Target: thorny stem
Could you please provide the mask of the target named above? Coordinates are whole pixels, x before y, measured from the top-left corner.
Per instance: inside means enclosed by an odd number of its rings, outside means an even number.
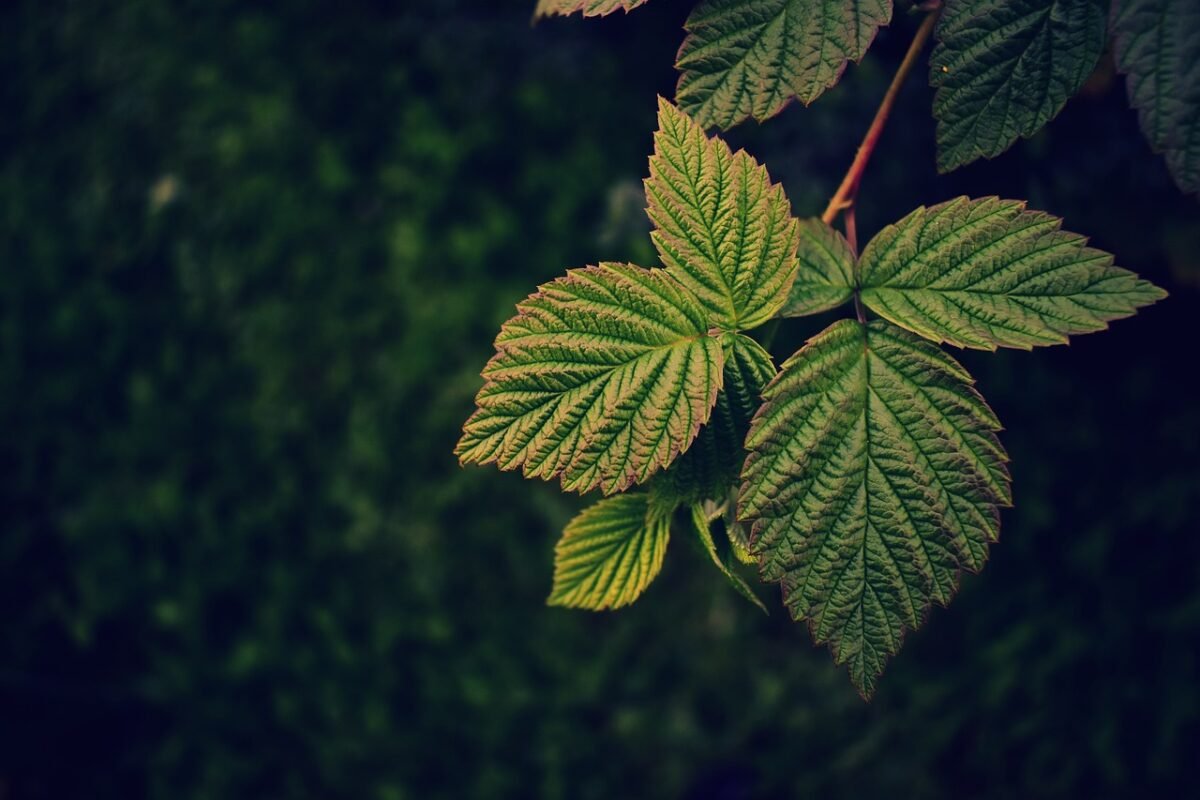
[[[831,224],[838,214],[852,207],[866,166],[878,142],[903,82],[911,71],[931,34],[941,9],[941,3],[927,5],[930,10],[916,34],[882,101],[855,157],[841,184],[822,215],[822,220],[827,224]]]

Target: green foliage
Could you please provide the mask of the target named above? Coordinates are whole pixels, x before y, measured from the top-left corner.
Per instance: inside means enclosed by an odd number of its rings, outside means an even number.
[[[677,89],[677,103],[706,127],[713,125],[728,128],[751,116],[760,121],[775,115],[794,97],[807,105],[838,81],[848,62],[861,60],[880,26],[888,24],[892,14],[892,0],[703,0],[685,23],[688,33],[676,61],[681,74]]]
[[[850,299],[855,289],[854,268],[855,256],[844,236],[819,219],[808,219],[800,223],[801,234],[799,252],[800,268],[788,300],[779,315],[786,317],[805,316],[836,308]]]
[[[558,15],[568,15],[579,13],[586,17],[607,15],[619,10],[627,12],[643,4],[647,0],[539,0],[535,12],[535,17]]]
[[[555,567],[553,587],[547,603],[551,605],[597,610],[614,609],[630,604],[641,595],[661,570],[668,542],[671,517],[670,510],[652,502],[649,493],[630,492],[601,500],[583,511],[568,523],[555,550]]]
[[[896,224],[885,227],[865,248],[859,267],[863,302],[883,317],[936,342],[948,342],[957,346],[991,350],[1001,346],[1029,349],[1034,346],[1065,343],[1069,335],[1103,330],[1109,321],[1132,315],[1138,308],[1165,297],[1163,290],[1112,264],[1113,256],[1085,245],[1084,236],[1060,230],[1061,220],[1043,212],[1026,210],[1024,202],[991,198],[972,200],[962,197],[928,208],[918,208]]]
[[[616,264],[576,270],[544,286],[518,306],[518,315],[504,325],[496,341],[497,352],[483,372],[486,382],[476,397],[477,411],[466,424],[456,451],[463,463],[497,463],[503,470],[522,466],[527,477],[561,477],[563,489],[585,492],[600,487],[607,495],[643,481],[685,451],[709,416],[722,383],[723,355],[720,339],[707,334],[708,325],[698,305],[666,272]]]
[[[732,547],[724,559],[719,555],[711,532],[710,525],[712,521],[699,504],[693,504],[690,509],[691,526],[696,534],[702,547],[713,563],[737,592],[760,609],[765,614],[769,613],[766,607],[741,575],[736,570],[736,566],[731,562],[734,557]]]
[[[700,125],[661,98],[646,190],[652,238],[665,269],[611,265],[572,271],[533,294],[502,329],[458,450],[461,461],[524,467],[526,476],[561,476],[564,489],[619,492],[658,474],[649,495],[666,510],[687,505],[704,550],[739,592],[760,603],[731,566],[738,554],[753,556],[764,581],[782,583],[785,603],[796,620],[807,620],[815,641],[828,644],[864,698],[872,694],[885,663],[934,602],[946,606],[957,590],[960,572],[980,570],[999,531],[999,506],[1011,504],[1007,457],[996,436],[1000,424],[960,365],[924,339],[983,349],[1062,343],[1070,334],[1092,332],[1164,296],[1045,213],[1026,210],[1023,201],[960,198],[914,212],[882,230],[856,259],[854,245],[822,220],[795,221],[784,193],[749,155],[706,136]],[[648,555],[657,530],[640,493],[626,504],[600,503],[569,525],[558,552],[553,603],[598,608],[632,603],[659,568]],[[790,358],[777,376],[769,352],[739,332],[779,316],[806,316],[841,305],[853,296],[860,319],[836,323]],[[729,559],[718,556],[703,501],[719,510],[725,500]],[[861,303],[885,318],[867,323]]]
[[[930,60],[930,82],[936,89],[932,112],[937,121],[937,168],[945,173],[981,158],[996,158],[1021,138],[1029,138],[1060,113],[1066,102],[1084,86],[1108,44],[1110,0],[943,0],[928,5],[938,17],[936,28],[937,43]],[[861,61],[880,27],[890,24],[893,10],[891,0],[701,0],[685,23],[688,33],[678,53],[677,104],[704,127],[730,128],[750,117],[762,121],[778,114],[793,97],[808,105],[838,81],[850,61]],[[1129,75],[1129,93],[1152,147],[1165,154],[1169,169],[1184,192],[1200,193],[1200,79],[1195,74],[1200,58],[1200,14],[1192,0],[1112,0],[1112,43],[1119,69]],[[538,0],[535,16],[581,12],[587,17],[635,8],[645,0]]]
[[[849,663],[850,677],[865,698],[871,696],[886,659],[897,651],[906,629],[919,626],[931,601],[946,605],[957,589],[959,570],[979,571],[999,530],[998,506],[1010,503],[1007,458],[995,434],[1001,424],[972,386],[965,369],[933,346],[879,319],[867,325],[845,319],[832,325],[789,359],[764,394],[765,402],[750,429],[738,516],[753,521],[753,551],[759,558],[763,579],[782,582],[785,603],[796,620],[807,620],[815,641],[829,644],[838,663]]]
[[[651,236],[669,273],[689,289],[708,311],[710,323],[729,331],[752,329],[769,319],[781,306],[796,275],[797,225],[782,189],[771,182],[766,170],[744,151],[733,152],[722,140],[706,138],[703,128],[661,97],[654,153],[650,160],[650,177],[645,181],[649,217],[656,227]]]
[[[1200,193],[1200,5],[1190,0],[1113,0],[1112,36],[1114,54],[1118,69],[1127,75],[1130,102],[1138,110],[1141,127],[1155,150],[1165,154],[1167,164],[1179,187],[1186,192]]]
[[[1107,0],[947,0],[935,32],[939,41],[931,57],[931,82],[937,89],[932,110],[937,119],[938,168],[946,172],[982,157],[993,157],[1008,149],[1019,137],[1029,137],[1060,112],[1067,99],[1077,92],[1093,70],[1105,45]]]
[[[742,445],[751,420],[759,405],[762,388],[774,377],[776,370],[769,354],[758,343],[742,334],[724,336],[724,368],[723,385],[709,421],[701,430],[692,446],[664,472],[655,479],[655,489],[677,499],[682,504],[707,500],[722,501],[739,474],[744,456]]]

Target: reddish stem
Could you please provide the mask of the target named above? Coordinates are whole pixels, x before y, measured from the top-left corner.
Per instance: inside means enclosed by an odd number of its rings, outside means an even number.
[[[864,171],[879,140],[902,84],[912,69],[931,34],[940,12],[940,3],[924,19],[890,85],[860,146],[853,162],[821,217],[829,225],[841,212],[853,206]]]

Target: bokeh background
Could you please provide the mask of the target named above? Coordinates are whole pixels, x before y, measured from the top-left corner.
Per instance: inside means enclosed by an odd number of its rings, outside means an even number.
[[[1193,381],[1200,310],[1200,204],[1180,194],[1140,136],[1120,78],[1105,64],[1051,127],[997,159],[938,177],[925,75],[913,76],[865,180],[858,224],[863,238],[917,205],[964,194],[1027,197],[1171,292],[1172,297],[1103,333],[1032,353],[960,354],[1006,425],[1017,499],[987,568],[909,639],[869,705],[777,605],[768,619],[736,595],[682,536],[673,542],[664,573],[632,609],[600,615],[546,608],[555,538],[583,500],[490,468],[459,469],[451,453],[498,326],[536,284],[598,259],[653,263],[641,193],[658,94],[673,96],[673,58],[690,2],[655,0],[628,16],[529,23],[534,0],[195,2],[23,0],[0,13],[0,798],[781,798],[1141,798],[1200,794],[1200,404]],[[768,164],[801,215],[818,214],[839,180],[916,25],[902,12],[861,64],[816,104],[728,134]],[[772,348],[782,357],[830,319],[788,323]]]

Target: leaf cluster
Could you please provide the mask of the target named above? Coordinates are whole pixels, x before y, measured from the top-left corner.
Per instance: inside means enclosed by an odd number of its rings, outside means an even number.
[[[1118,69],[1126,75],[1130,102],[1138,111],[1144,135],[1156,152],[1163,152],[1169,171],[1183,191],[1200,193],[1200,6],[1191,0],[1111,0],[1070,0],[935,0],[924,5],[940,14],[934,34],[936,44],[929,61],[929,83],[936,89],[932,112],[937,121],[938,168],[945,173],[981,158],[995,157],[1048,124],[1086,83],[1108,46],[1112,48]],[[794,98],[807,106],[838,82],[848,63],[861,61],[880,28],[893,21],[893,0],[700,0],[686,22],[687,35],[678,52],[677,104],[705,127],[730,128],[751,117],[760,122],[777,114]],[[536,15],[602,15],[639,6],[644,0],[539,0]]]
[[[756,564],[760,579],[781,584],[785,606],[849,669],[853,683],[867,697],[908,630],[918,627],[932,604],[948,604],[964,571],[978,572],[999,532],[999,509],[1011,503],[1007,456],[997,436],[1001,426],[962,366],[937,346],[941,343],[987,350],[1064,343],[1069,335],[1095,331],[1164,295],[1050,216],[1012,200],[960,198],[913,212],[879,232],[862,251],[821,220],[796,220],[784,192],[752,157],[706,135],[700,123],[662,99],[645,189],[660,267],[603,264],[576,270],[539,288],[503,327],[457,451],[461,462],[489,463],[560,483],[567,490],[607,495],[570,522],[557,549],[551,604],[599,610],[628,605],[644,592],[661,567],[673,524],[684,518],[703,550],[738,592],[762,605],[738,569],[739,559]],[[858,314],[830,325],[776,369],[768,352],[747,333],[772,320],[826,311],[853,301]],[[710,527],[720,519],[726,535],[719,547]]]

